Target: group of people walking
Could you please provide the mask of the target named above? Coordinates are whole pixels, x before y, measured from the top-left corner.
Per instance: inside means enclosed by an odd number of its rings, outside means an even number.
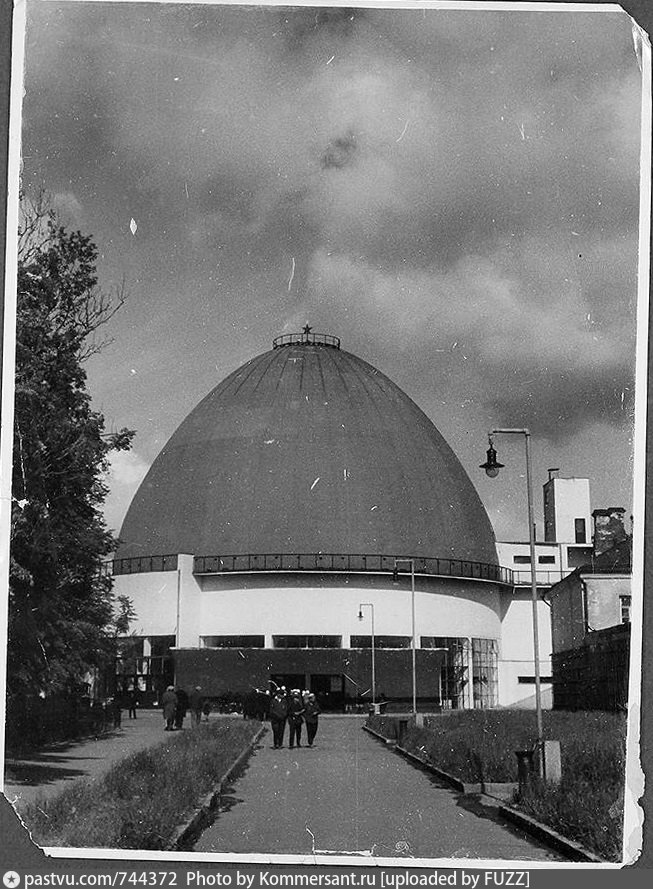
[[[313,747],[321,710],[314,694],[307,690],[302,691],[298,689],[287,690],[285,686],[276,686],[273,694],[260,692],[260,696],[269,700],[269,715],[273,736],[273,748],[278,749],[283,748],[286,725],[288,726],[288,748],[302,747],[302,729],[306,725],[306,741],[308,747]],[[161,698],[165,731],[173,731],[182,729],[184,719],[190,710],[193,725],[199,725],[203,714],[208,718],[208,703],[203,696],[201,686],[196,686],[188,695],[182,687],[169,685]]]
[[[270,703],[270,719],[273,736],[273,749],[281,749],[284,745],[284,738],[286,722],[289,730],[288,747],[292,748],[302,746],[302,726],[306,724],[307,746],[312,748],[317,731],[319,715],[321,711],[314,694],[306,690],[292,689],[289,693],[285,687],[281,686],[276,689],[272,696]]]
[[[190,710],[193,725],[199,725],[203,712],[208,719],[208,702],[204,701],[201,686],[196,686],[189,695],[182,687],[170,685],[163,694],[161,700],[165,725],[165,732],[183,729],[183,722],[189,710]]]

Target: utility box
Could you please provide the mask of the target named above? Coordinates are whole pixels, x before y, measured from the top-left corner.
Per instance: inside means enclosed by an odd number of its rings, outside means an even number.
[[[559,784],[562,776],[561,763],[561,756],[560,741],[544,741],[544,774],[546,783]]]

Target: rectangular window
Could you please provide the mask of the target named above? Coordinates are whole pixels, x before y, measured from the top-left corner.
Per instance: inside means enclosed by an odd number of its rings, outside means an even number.
[[[406,649],[411,647],[411,637],[407,636],[385,636],[381,635],[374,638],[375,649]],[[350,636],[350,648],[370,649],[372,637],[368,636]]]
[[[631,595],[624,595],[619,597],[620,599],[621,623],[626,624],[630,623],[631,615]]]
[[[550,556],[546,555],[548,556],[539,556],[537,561],[541,564],[555,564],[555,556]]]
[[[587,542],[586,533],[586,523],[584,518],[577,518],[574,520],[575,532],[575,542],[578,544],[583,544]]]
[[[226,648],[230,649],[251,648],[265,648],[265,639],[264,635],[221,635],[219,636],[210,636],[202,637],[202,647],[207,648]]]
[[[577,547],[569,546],[567,549],[567,564],[569,568],[576,568],[589,563],[591,559],[591,549],[588,547]]]
[[[474,639],[472,641],[472,667],[474,708],[483,709],[496,707],[498,698],[498,641],[491,639]]]
[[[444,659],[439,676],[436,680],[439,684],[441,695],[441,705],[444,710],[469,708],[472,704],[472,691],[469,680],[469,669],[471,658],[471,642],[468,638],[448,637],[422,636],[420,640],[421,649],[438,649],[443,650]]]
[[[535,685],[535,676],[518,676],[518,684],[522,684]],[[545,683],[552,684],[552,676],[541,676],[540,679],[541,683]]]
[[[513,560],[514,564],[531,564],[531,560],[530,555],[514,555]]]
[[[330,649],[342,647],[342,636],[320,635],[294,635],[276,636],[272,636],[273,648],[294,648],[298,649],[313,648],[325,648]]]
[[[169,649],[175,646],[175,635],[169,636],[154,636],[150,637],[151,649],[151,657],[163,657],[169,654]]]

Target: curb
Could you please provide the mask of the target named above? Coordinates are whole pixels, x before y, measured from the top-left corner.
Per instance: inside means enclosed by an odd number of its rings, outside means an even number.
[[[366,725],[362,725],[362,729],[377,739],[383,741],[386,745],[391,746],[396,746],[396,741],[388,738]]]
[[[415,754],[399,746],[396,741],[389,739],[367,726],[363,726],[363,729],[377,739],[382,741],[388,746],[393,747],[396,752],[422,768],[431,772],[463,794],[478,794],[482,792],[481,784],[468,784],[463,782],[459,779],[434,765],[424,760]]]
[[[218,807],[223,788],[230,778],[250,755],[253,749],[260,739],[267,731],[267,727],[263,725],[218,781],[214,788],[206,795],[198,808],[193,812],[188,821],[178,827],[166,847],[166,851],[177,851],[182,849],[194,839],[212,822],[215,811]]]
[[[499,806],[499,813],[508,820],[514,823],[532,835],[565,854],[573,861],[582,861],[603,864],[610,863],[591,852],[578,843],[560,834],[552,828],[545,825],[522,812],[509,806]]]
[[[413,753],[403,748],[396,746],[394,750],[405,758],[413,762],[420,767],[428,770],[463,794],[477,795],[482,793],[482,785],[479,783],[466,783],[447,772],[430,763]]]
[[[520,827],[526,832],[569,857],[571,861],[581,861],[602,864],[610,863],[585,848],[580,844],[564,836],[553,829],[512,807],[504,804],[499,806],[498,811],[501,816]],[[481,794],[485,792],[482,784],[466,784],[455,777],[424,760],[415,754],[400,747],[393,741],[386,738],[367,726],[362,728],[376,738],[394,747],[395,751],[419,767],[431,772],[463,794]],[[491,792],[486,794],[498,799]],[[493,786],[488,783],[488,788]]]

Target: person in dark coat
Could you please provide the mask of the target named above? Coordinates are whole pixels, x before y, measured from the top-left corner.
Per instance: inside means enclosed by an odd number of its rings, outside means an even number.
[[[128,714],[129,718],[137,718],[138,696],[137,691],[134,689],[128,693],[127,700],[128,710]]]
[[[296,740],[296,747],[301,747],[301,734],[304,712],[304,705],[300,691],[296,689],[292,692],[288,706],[289,740],[289,747],[293,749]]]
[[[165,731],[174,731],[175,716],[177,705],[177,696],[175,693],[174,686],[168,686],[166,690],[162,695],[161,702],[163,710],[163,717],[165,721]]]
[[[183,721],[187,713],[189,700],[187,693],[182,687],[176,687],[175,692],[177,697],[177,701],[174,725],[175,729],[180,730],[183,728]]]
[[[280,749],[283,745],[283,740],[288,712],[288,699],[285,693],[285,689],[282,687],[276,690],[270,702],[270,719],[273,736],[273,745],[274,749]]]
[[[257,690],[256,713],[256,718],[263,722],[269,717],[269,708],[270,698],[269,694],[261,690]]]
[[[308,746],[312,747],[318,727],[318,718],[321,711],[314,694],[310,693],[308,699],[304,706],[304,720],[306,725]]]
[[[189,698],[189,707],[191,712],[192,724],[194,726],[198,726],[201,721],[203,699],[201,686],[196,686],[191,692]]]

